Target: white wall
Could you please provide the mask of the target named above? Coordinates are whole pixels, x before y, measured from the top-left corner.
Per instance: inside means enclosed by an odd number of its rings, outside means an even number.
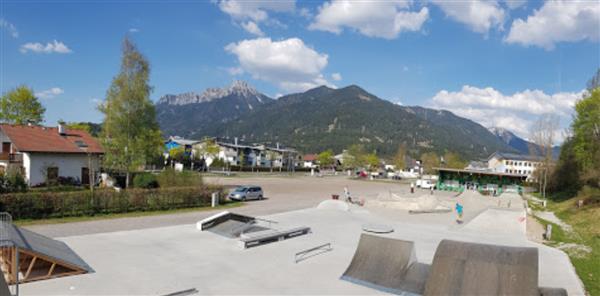
[[[25,173],[30,186],[34,186],[46,181],[46,171],[47,167],[59,167],[59,177],[72,177],[81,180],[81,169],[89,166],[89,162],[88,155],[84,154],[48,153],[24,153],[23,162],[26,173]],[[99,160],[98,156],[90,156],[92,160],[92,166],[97,174],[99,167]]]

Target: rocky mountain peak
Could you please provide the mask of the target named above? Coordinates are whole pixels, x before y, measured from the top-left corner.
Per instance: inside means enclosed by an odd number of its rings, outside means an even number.
[[[207,88],[203,93],[190,92],[182,93],[177,95],[169,94],[165,95],[159,99],[158,104],[179,105],[183,105],[208,102],[223,98],[232,95],[239,96],[245,98],[250,98],[255,99],[262,103],[265,96],[257,91],[256,89],[244,81],[236,80],[230,86],[223,88]]]

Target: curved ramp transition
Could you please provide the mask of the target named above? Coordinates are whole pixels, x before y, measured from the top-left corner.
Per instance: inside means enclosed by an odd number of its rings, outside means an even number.
[[[428,272],[428,265],[416,262],[416,254],[413,242],[388,238],[362,233],[357,249],[351,262],[341,279],[391,293],[399,293],[408,292],[421,294],[423,291]]]
[[[448,240],[443,240],[439,245],[436,251],[425,288],[424,295],[540,295],[538,284],[538,252],[537,248],[501,246],[471,243]]]

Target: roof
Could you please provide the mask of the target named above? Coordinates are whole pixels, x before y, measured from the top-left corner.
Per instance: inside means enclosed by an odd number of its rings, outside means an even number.
[[[462,173],[471,174],[494,175],[495,176],[516,177],[527,177],[527,175],[525,174],[516,174],[499,172],[482,170],[470,169],[461,169],[445,168],[435,167],[432,169],[439,171],[439,172],[443,171],[450,172]]]
[[[20,125],[0,124],[1,131],[10,139],[12,143],[19,152],[36,152],[59,153],[104,153],[100,143],[87,132],[80,130],[67,130],[64,135],[59,134],[57,127],[51,127]]]
[[[193,145],[202,141],[182,138],[177,136],[171,136],[167,142],[174,142],[178,144],[186,146],[189,145]]]
[[[543,157],[530,155],[513,153],[501,152],[494,152],[488,159],[488,160],[493,158],[496,157],[500,159],[514,160],[523,161],[541,161],[544,159],[542,158]]]
[[[307,154],[303,156],[303,160],[306,161],[315,161],[317,159],[317,155],[315,154]]]
[[[37,253],[56,260],[61,261],[80,268],[88,272],[93,272],[93,269],[81,258],[65,243],[36,233],[19,227],[11,223],[3,221],[0,221],[0,233],[2,237],[0,241],[0,247],[8,247],[17,246],[18,248],[27,250],[31,252]]]

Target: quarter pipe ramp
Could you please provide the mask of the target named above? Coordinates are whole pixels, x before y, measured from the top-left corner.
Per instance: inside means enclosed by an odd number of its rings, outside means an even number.
[[[406,292],[421,294],[423,291],[428,272],[429,266],[416,262],[416,256],[413,242],[394,239],[362,233],[357,249],[351,262],[341,279],[391,293],[400,294]]]
[[[439,245],[436,251],[424,291],[424,295],[534,295],[540,295],[538,288],[538,248],[514,247],[480,244],[443,240]]]

